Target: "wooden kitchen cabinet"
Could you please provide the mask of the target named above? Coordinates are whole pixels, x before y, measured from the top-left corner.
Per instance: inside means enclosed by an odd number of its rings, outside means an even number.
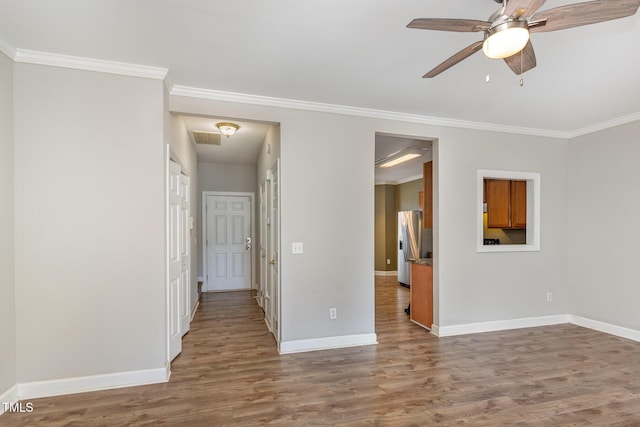
[[[424,265],[412,263],[410,273],[410,319],[415,323],[428,329],[431,329],[433,322],[433,267],[428,265]]]
[[[527,209],[526,204],[527,197],[526,190],[526,181],[515,180],[485,179],[485,198],[487,205],[487,228],[522,229],[526,228],[526,213]]]
[[[526,228],[527,200],[527,193],[526,195],[527,185],[526,181],[517,181],[511,180],[511,228],[516,228],[521,229]]]
[[[423,164],[423,228],[432,229],[433,227],[433,177],[432,162],[430,161]]]
[[[487,211],[487,226],[490,228],[511,228],[510,213],[510,206],[511,200],[510,195],[511,189],[510,180],[486,179],[485,184]]]

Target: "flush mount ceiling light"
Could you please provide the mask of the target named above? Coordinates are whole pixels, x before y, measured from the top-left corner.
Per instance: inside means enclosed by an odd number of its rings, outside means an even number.
[[[486,37],[483,43],[483,51],[487,57],[494,59],[501,59],[509,57],[521,51],[527,44],[529,40],[529,32],[527,22],[521,21],[508,21],[487,30]]]
[[[408,153],[392,159],[385,161],[377,166],[381,168],[389,168],[400,164],[416,158],[422,156],[422,154],[416,153]]]
[[[222,134],[228,137],[234,135],[239,128],[237,124],[229,122],[221,122],[216,124],[216,125]]]
[[[428,147],[421,146],[424,143],[419,143],[405,148],[401,150],[395,152],[380,159],[375,162],[375,166],[381,168],[389,168],[404,163],[422,156],[428,151]]]

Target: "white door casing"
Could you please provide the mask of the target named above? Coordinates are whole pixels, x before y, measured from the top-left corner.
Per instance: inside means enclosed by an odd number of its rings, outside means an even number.
[[[190,299],[191,269],[190,238],[190,212],[189,208],[190,202],[190,182],[189,177],[180,174],[180,201],[181,205],[180,214],[180,252],[181,266],[180,289],[180,327],[181,335],[185,335],[189,330],[191,317]]]
[[[279,158],[273,168],[272,181],[272,229],[273,237],[272,241],[275,262],[273,266],[272,273],[274,277],[273,300],[274,298],[274,335],[278,344],[280,341],[280,280],[280,207],[280,198],[279,191],[280,187]]]
[[[239,290],[252,288],[253,247],[254,243],[253,228],[253,194],[223,193],[203,192],[203,201],[205,224],[203,228],[204,249],[204,267],[206,287],[207,291]]]
[[[280,279],[279,275],[280,267],[280,251],[279,180],[279,161],[277,161],[272,170],[267,171],[267,181],[266,185],[267,191],[267,258],[268,260],[267,283],[264,300],[265,320],[268,327],[273,334],[277,342],[280,342]]]
[[[169,361],[173,360],[181,351],[181,341],[182,335],[180,325],[180,287],[182,264],[181,260],[180,223],[181,209],[180,186],[180,175],[181,169],[179,165],[169,160],[167,175],[168,176],[167,191],[167,237],[168,283],[167,287],[168,331],[168,357]]]
[[[267,212],[266,191],[267,181],[264,185],[260,185],[259,194],[259,203],[260,207],[259,211],[260,215],[260,223],[259,258],[260,277],[259,286],[257,297],[257,300],[260,306],[264,309],[264,296],[267,284],[267,273],[268,269],[267,264],[267,250],[266,246],[267,238]]]

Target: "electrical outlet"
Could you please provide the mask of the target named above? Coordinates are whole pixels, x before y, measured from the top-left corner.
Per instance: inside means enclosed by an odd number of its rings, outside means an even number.
[[[548,292],[546,296],[547,300],[547,302],[552,302],[552,293],[550,292]]]
[[[391,264],[391,260],[389,259],[386,260],[387,265],[390,265]]]
[[[337,310],[334,306],[334,308],[330,308],[329,312],[330,318],[331,319],[337,319]]]
[[[293,242],[292,245],[292,254],[303,254],[303,243],[301,242]]]

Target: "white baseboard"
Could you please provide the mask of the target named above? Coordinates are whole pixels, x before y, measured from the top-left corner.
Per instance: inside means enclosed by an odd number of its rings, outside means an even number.
[[[377,335],[373,333],[371,334],[364,334],[341,336],[329,337],[313,339],[286,341],[281,342],[279,346],[279,354],[286,354],[322,350],[341,348],[348,347],[377,344]]]
[[[190,322],[192,322],[196,313],[196,312],[199,307],[199,300],[198,298],[193,306],[191,311]]]
[[[18,402],[19,400],[18,386],[17,384],[8,389],[5,393],[0,394],[0,416],[5,412],[5,403],[13,404]]]
[[[388,276],[386,277],[393,276],[397,276],[397,271],[379,271],[377,270],[373,273],[375,273],[375,276]]]
[[[573,324],[605,333],[628,339],[638,342],[640,342],[640,331],[607,323],[586,318],[574,315],[569,315],[569,322]]]
[[[440,329],[438,325],[434,324],[432,324],[432,326],[430,330],[431,333],[437,337],[440,337]]]
[[[167,382],[170,375],[170,365],[165,368],[151,369],[82,377],[68,378],[56,380],[40,381],[18,384],[18,396],[21,400],[70,394],[104,390]]]
[[[543,326],[558,324],[569,323],[569,315],[553,315],[548,316],[525,318],[464,324],[447,326],[438,326],[437,331],[433,331],[435,335],[441,337],[461,335],[515,329]]]

